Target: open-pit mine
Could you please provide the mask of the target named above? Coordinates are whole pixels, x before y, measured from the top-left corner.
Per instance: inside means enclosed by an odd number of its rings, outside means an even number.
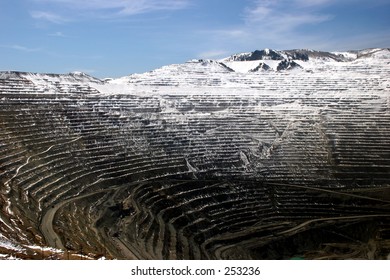
[[[331,53],[308,50],[275,51],[267,49],[233,56],[222,60],[195,60],[117,79],[98,79],[83,73],[44,74],[9,71],[0,72],[0,259],[78,259],[259,259],[390,259],[390,49],[373,49],[350,52]]]

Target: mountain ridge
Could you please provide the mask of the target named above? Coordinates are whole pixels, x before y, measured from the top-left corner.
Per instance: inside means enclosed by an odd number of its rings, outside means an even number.
[[[308,49],[276,50],[271,49],[257,50],[250,52],[238,53],[218,61],[225,64],[237,72],[245,73],[250,72],[266,71],[271,70],[276,71],[280,71],[296,69],[307,69],[304,65],[306,63],[315,63],[319,64],[328,63],[342,63],[353,62],[359,59],[370,58],[390,58],[390,48],[373,48],[356,51],[336,52],[321,51]],[[244,70],[241,66],[247,64],[254,63],[257,62],[257,65],[252,65],[252,68],[244,67]]]
[[[338,62],[342,62],[351,61],[360,58],[365,57],[369,57],[378,52],[383,51],[390,51],[390,48],[371,48],[360,50],[351,50],[343,52],[337,51],[332,52],[307,49],[276,50],[267,48],[262,50],[256,50],[252,52],[237,53],[219,61],[243,61],[266,60],[282,60],[286,59],[291,60],[296,60],[307,61],[311,59],[331,59]]]
[[[309,61],[322,63],[325,62],[353,62],[360,59],[371,58],[384,59],[390,59],[390,48],[371,48],[359,50],[341,51],[337,51],[331,52],[307,49],[276,50],[266,48],[266,49],[249,52],[238,53],[222,59],[193,59],[183,63],[166,65],[143,73],[136,73],[116,78],[108,77],[100,79],[86,73],[78,71],[67,73],[45,73],[9,70],[0,71],[0,79],[15,77],[19,78],[33,75],[37,78],[40,76],[46,76],[57,79],[62,78],[74,79],[75,81],[84,82],[88,81],[91,82],[103,83],[121,79],[136,75],[145,75],[164,69],[175,67],[179,67],[188,64],[199,64],[204,67],[212,66],[216,69],[221,68],[230,72],[251,73],[261,71],[267,71],[272,70],[276,71],[289,70],[298,68],[305,69],[305,67],[301,64]],[[245,71],[232,67],[233,63],[238,63],[240,62],[244,63],[253,62],[259,62],[255,66]],[[295,67],[290,67],[292,63]]]
[[[261,76],[293,74],[298,76],[303,75],[325,75],[337,76],[341,79],[350,74],[365,75],[387,71],[390,58],[390,49],[367,49],[358,51],[342,52],[325,52],[305,49],[299,50],[278,51],[269,49],[247,53],[236,54],[222,60],[202,59],[193,59],[184,63],[167,65],[141,74],[132,74],[118,78],[99,79],[81,72],[73,72],[65,74],[52,74],[9,71],[0,72],[0,80],[9,79],[17,79],[21,86],[25,85],[24,93],[76,93],[81,89],[85,92],[110,94],[116,92],[129,92],[140,86],[168,86],[173,87],[184,86],[229,87],[244,88],[257,87],[259,83],[264,83],[264,78],[268,84],[269,78]]]

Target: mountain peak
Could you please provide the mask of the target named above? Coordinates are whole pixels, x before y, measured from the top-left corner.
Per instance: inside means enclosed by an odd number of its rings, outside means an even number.
[[[248,52],[235,54],[220,61],[233,70],[240,73],[257,72],[261,70],[273,70],[275,71],[297,69],[304,69],[310,71],[318,67],[321,68],[324,63],[331,63],[352,62],[358,59],[390,59],[390,49],[368,49],[357,51],[334,52],[320,51],[308,49],[275,50],[267,48],[262,50],[256,50],[252,52]]]
[[[269,60],[292,60],[307,61],[311,59],[327,59],[337,61],[344,61],[348,59],[341,53],[334,53],[322,51],[318,51],[307,49],[298,49],[286,50],[280,51],[266,48],[262,50],[256,50],[252,52],[246,53],[241,53],[230,56],[224,61],[246,61]]]
[[[233,55],[225,60],[229,61],[247,61],[268,60],[281,60],[285,59],[285,58],[281,52],[279,51],[274,50],[266,48],[267,49],[260,50],[256,50],[252,52],[248,53],[241,53]]]

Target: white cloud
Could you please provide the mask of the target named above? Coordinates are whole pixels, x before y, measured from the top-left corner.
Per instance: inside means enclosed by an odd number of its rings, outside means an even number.
[[[323,14],[316,11],[315,6],[326,3],[333,0],[315,0],[308,6],[309,1],[303,0],[292,0],[288,1],[284,0],[279,0],[271,1],[267,0],[265,1],[256,1],[253,6],[246,9],[244,16],[245,21],[248,26],[266,26],[274,31],[287,30],[292,30],[301,25],[308,24],[317,24],[331,19],[332,15]]]
[[[362,33],[344,37],[336,40],[329,40],[323,44],[323,49],[334,51],[344,50],[356,50],[370,48],[389,48],[390,44],[390,31],[377,31],[379,32]]]
[[[145,13],[153,11],[162,10],[179,10],[184,8],[187,7],[188,2],[184,1],[176,1],[172,0],[160,1],[153,1],[143,0],[145,1],[133,2],[132,2],[127,5],[122,9],[121,13],[130,15],[134,14]]]
[[[390,47],[389,31],[385,28],[374,30],[348,30],[346,26],[338,25],[342,20],[343,12],[338,5],[347,6],[364,4],[364,0],[345,0],[341,3],[336,0],[252,0],[247,7],[243,8],[241,15],[241,23],[229,28],[202,31],[209,37],[209,49],[225,49],[231,53],[255,50],[261,48],[288,49],[297,48],[308,48],[333,51],[339,50],[358,49],[373,47]],[[377,5],[384,4],[385,0],[372,0],[369,5]],[[356,17],[356,26],[358,20]]]
[[[335,17],[332,14],[326,13],[323,8],[336,0],[253,0],[249,6],[245,7],[241,15],[242,23],[231,28],[214,30],[207,31],[213,38],[214,42],[218,42],[218,46],[225,45],[231,46],[235,50],[247,51],[262,47],[277,48],[313,47],[327,35],[312,32],[308,33],[302,31],[303,27],[305,30],[314,28],[318,25],[326,23],[330,21]]]
[[[211,51],[207,51],[199,53],[198,56],[199,58],[208,59],[220,59],[225,57],[231,54],[229,51],[223,50],[209,50]]]
[[[336,1],[337,0],[295,0],[296,4],[302,7],[318,6],[322,5],[326,5]]]
[[[64,23],[69,21],[69,19],[55,13],[43,11],[33,11],[29,13],[32,17],[32,18],[36,19],[43,20],[58,24]]]
[[[59,8],[76,11],[81,15],[86,14],[102,17],[103,16],[107,17],[136,15],[137,14],[142,14],[156,11],[169,10],[178,10],[183,9],[189,6],[190,0],[90,0],[86,1],[78,0],[30,0],[38,4],[54,7],[58,10]],[[47,20],[55,22],[56,18],[50,16],[51,12],[46,15],[41,15],[42,20],[46,17]]]
[[[217,37],[224,37],[230,39],[241,39],[243,38],[251,35],[251,32],[249,32],[248,28],[244,27],[238,27],[236,28],[228,29],[208,30],[203,31],[202,33],[206,33],[214,35]]]
[[[6,48],[15,50],[25,52],[34,52],[41,51],[41,49],[39,48],[32,48],[16,44],[13,44],[9,45],[0,45],[1,48]]]
[[[48,34],[49,36],[54,37],[66,38],[67,36],[63,34],[63,33],[58,31],[58,32]]]

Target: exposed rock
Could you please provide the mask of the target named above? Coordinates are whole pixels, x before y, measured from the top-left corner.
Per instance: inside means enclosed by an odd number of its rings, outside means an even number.
[[[277,71],[290,70],[298,68],[302,68],[299,64],[293,61],[287,60],[283,60],[283,61],[279,63],[277,67]]]

